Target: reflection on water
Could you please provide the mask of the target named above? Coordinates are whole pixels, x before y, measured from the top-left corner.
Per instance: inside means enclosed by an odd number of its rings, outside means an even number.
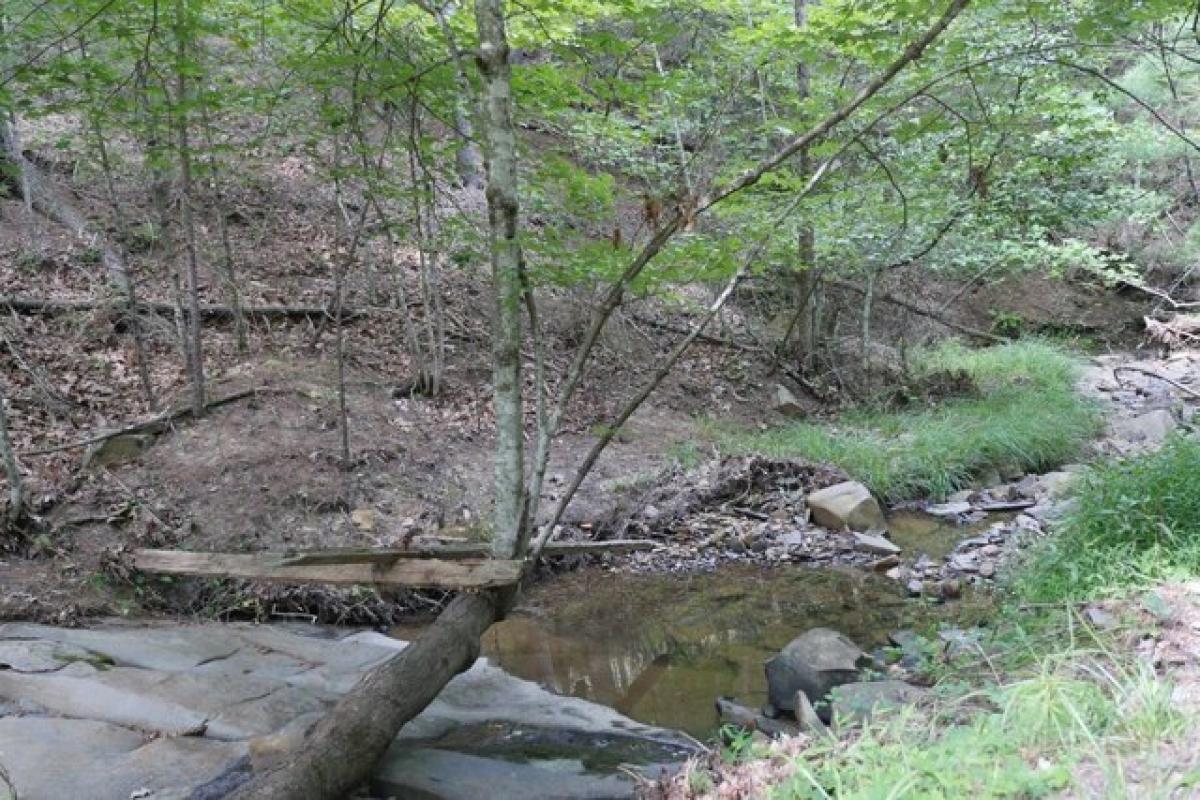
[[[639,721],[681,730],[706,739],[718,726],[714,698],[728,694],[751,706],[761,705],[767,697],[762,663],[802,630],[822,625],[842,631],[866,648],[882,644],[890,631],[930,621],[933,615],[962,614],[979,608],[968,603],[943,608],[908,601],[895,581],[855,571],[790,569],[727,569],[715,574],[641,576],[587,571],[559,576],[533,588],[515,615],[489,630],[483,641],[484,654],[513,674],[538,682],[552,690],[606,704]]]
[[[923,553],[934,559],[944,559],[965,539],[981,534],[997,524],[1012,519],[1014,514],[995,514],[987,516],[982,520],[968,525],[960,525],[952,519],[940,518],[926,513],[914,511],[897,511],[888,515],[888,526],[891,539],[904,550],[906,554],[914,556]]]

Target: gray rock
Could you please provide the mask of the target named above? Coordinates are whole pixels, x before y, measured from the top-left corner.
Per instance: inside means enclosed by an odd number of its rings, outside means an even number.
[[[1063,496],[1068,490],[1077,477],[1074,473],[1063,471],[1054,471],[1037,477],[1037,497],[1057,498]]]
[[[839,686],[832,691],[831,696],[832,700],[831,705],[833,717],[840,722],[860,722],[869,719],[874,713],[915,704],[928,696],[928,690],[897,680],[882,680],[850,683]]]
[[[938,637],[944,644],[944,654],[951,659],[963,654],[979,654],[983,633],[979,628],[966,630],[955,628],[949,628],[939,631]]]
[[[1155,446],[1161,444],[1179,426],[1171,412],[1165,409],[1157,409],[1133,418],[1119,421],[1112,426],[1114,435],[1118,438],[1128,442],[1145,446]]]
[[[60,716],[108,722],[160,735],[173,736],[193,735],[204,731],[207,721],[206,716],[173,702],[144,696],[137,692],[108,686],[99,680],[58,675],[29,675],[0,671],[0,696],[15,701],[31,711],[48,711]]]
[[[71,663],[81,661],[87,662],[104,661],[103,657],[84,649],[67,644],[37,640],[0,640],[0,670],[10,670],[23,673],[55,672]]]
[[[232,631],[221,626],[164,626],[134,627],[119,625],[94,629],[62,628],[38,625],[0,624],[0,640],[25,639],[40,639],[73,645],[100,654],[116,665],[170,671],[188,670],[208,662],[231,656],[238,651],[240,645]]]
[[[845,636],[828,628],[814,628],[793,639],[780,653],[766,662],[765,668],[770,702],[778,708],[794,712],[795,693],[802,690],[813,702],[821,701],[836,686],[858,680],[860,670],[871,663],[869,656]]]
[[[808,495],[806,501],[815,522],[823,527],[835,530],[846,528],[856,531],[886,530],[886,522],[880,507],[875,499],[863,484],[851,480],[819,490]]]
[[[750,731],[760,731],[772,737],[795,734],[798,730],[797,726],[784,720],[778,719],[778,710],[774,718],[767,713],[766,708],[760,713],[729,698],[719,697],[715,703],[722,723],[734,725]]]
[[[801,691],[796,693],[794,700],[795,709],[794,713],[800,731],[824,737],[831,737],[832,733],[813,706],[805,693]]]
[[[1083,610],[1083,615],[1089,624],[1100,630],[1110,630],[1116,627],[1118,623],[1117,618],[1110,612],[1100,606],[1090,605]]]
[[[393,745],[384,759],[372,782],[373,795],[386,797],[419,798],[423,800],[516,800],[520,798],[560,798],[564,800],[582,800],[635,797],[636,784],[633,779],[622,774],[589,775],[579,761],[566,761],[518,763],[435,749],[404,749]]]
[[[856,548],[866,552],[887,556],[895,556],[901,552],[901,548],[880,534],[875,532],[862,533],[853,531],[853,536]],[[888,568],[896,564],[887,564]]]
[[[900,666],[911,669],[918,667],[923,661],[929,648],[929,641],[924,637],[911,630],[903,629],[889,634],[889,641],[891,645],[900,649]]]
[[[245,756],[245,745],[193,737],[156,738],[147,742],[142,735],[123,727],[98,721],[36,717],[9,717],[0,719],[0,751],[6,776],[16,795],[25,800],[57,800],[61,798],[87,798],[91,800],[128,800],[136,792],[147,790],[153,799],[189,797],[192,789],[213,780]]]
[[[956,517],[970,512],[974,506],[969,502],[964,500],[962,501],[948,502],[931,506],[927,509],[928,513],[940,517]]]
[[[773,410],[782,415],[792,418],[797,418],[805,415],[805,410],[791,391],[782,385],[777,385],[774,397]]]

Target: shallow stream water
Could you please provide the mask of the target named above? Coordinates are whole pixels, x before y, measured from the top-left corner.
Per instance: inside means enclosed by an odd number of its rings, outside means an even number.
[[[725,567],[713,573],[640,575],[591,569],[559,575],[530,589],[518,611],[486,633],[482,653],[511,673],[537,682],[554,691],[602,703],[644,723],[682,730],[699,738],[710,738],[719,725],[714,700],[724,694],[755,708],[767,699],[763,662],[802,631],[816,626],[834,627],[867,649],[885,644],[889,633],[902,628],[946,624],[969,625],[987,616],[988,598],[970,596],[945,606],[908,598],[901,584],[879,575],[855,570],[790,566],[777,568]],[[905,517],[895,533],[907,552],[943,556],[957,541],[975,534],[975,526],[959,526],[926,518]]]

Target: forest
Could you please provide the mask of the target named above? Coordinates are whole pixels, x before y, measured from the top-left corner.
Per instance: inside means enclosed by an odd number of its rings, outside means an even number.
[[[0,799],[131,798],[865,798],[1194,797],[1200,773],[1200,6],[1187,0],[4,0],[0,23]]]

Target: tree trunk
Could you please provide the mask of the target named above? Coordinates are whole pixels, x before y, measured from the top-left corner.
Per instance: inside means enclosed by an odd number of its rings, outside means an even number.
[[[496,590],[458,596],[426,633],[396,657],[369,673],[313,730],[289,763],[232,793],[238,799],[341,798],[365,779],[403,724],[421,711],[456,673],[468,667],[477,655],[481,636],[508,608],[514,593],[510,590]],[[520,348],[522,335],[521,306],[525,297],[521,252],[517,236],[518,206],[515,133],[512,119],[507,40],[502,0],[476,0],[475,11],[480,43],[477,61],[483,80],[483,124],[488,183],[489,233],[496,311],[493,351],[497,437],[492,555],[506,560],[525,553],[530,522],[524,506],[524,436]],[[699,210],[704,210],[753,184],[793,154],[798,143],[816,140],[849,116],[937,38],[969,0],[953,0],[944,15],[892,65],[858,93],[856,97],[798,140],[793,139],[774,155],[726,185]],[[568,384],[576,385],[598,330],[618,304],[626,286],[679,229],[683,220],[678,212],[667,219],[606,295],[588,333],[589,338],[569,367]]]
[[[205,385],[199,293],[198,259],[195,228],[191,207],[192,189],[192,156],[190,142],[190,125],[188,116],[189,88],[187,82],[188,41],[189,37],[186,0],[175,0],[176,44],[176,112],[175,116],[177,153],[180,171],[180,218],[186,258],[187,318],[187,350],[190,356],[189,370],[191,383],[193,412],[196,417],[202,416],[205,404]]]
[[[9,485],[9,493],[8,506],[4,514],[0,515],[1,529],[7,529],[19,522],[24,515],[24,486],[18,462],[9,437],[7,418],[3,394],[0,394],[0,460],[3,464],[5,475]]]
[[[466,58],[456,42],[449,20],[458,9],[454,1],[440,7],[435,4],[437,0],[425,7],[427,12],[433,15],[446,40],[452,59],[457,94],[454,104],[454,126],[462,141],[456,153],[456,169],[460,182],[465,188],[480,189],[485,186],[484,159],[474,138],[474,129],[467,101],[471,94],[471,88],[466,71]]]
[[[495,303],[493,343],[494,402],[496,418],[495,499],[493,538],[493,552],[496,558],[512,558],[523,549],[528,533],[524,521],[524,427],[521,372],[522,307],[523,285],[520,247],[517,236],[518,212],[516,144],[512,114],[509,55],[502,0],[476,0],[476,14],[480,45],[477,60],[484,84],[481,120],[484,130],[489,216],[489,234]]]
[[[793,283],[792,301],[797,305],[798,320],[796,326],[798,335],[797,346],[803,370],[812,368],[820,342],[820,327],[817,313],[820,277],[817,271],[815,248],[815,231],[812,224],[802,218],[797,241],[797,256],[800,273]],[[796,66],[797,95],[802,104],[811,96],[811,71],[805,61],[799,60]],[[806,181],[812,172],[811,154],[809,146],[803,146],[797,154],[799,178]],[[794,19],[796,28],[801,31],[806,27],[808,0],[794,0]]]
[[[497,592],[491,591],[475,594],[460,594],[444,610],[432,626],[395,657],[366,675],[308,734],[303,744],[279,770],[262,774],[229,795],[229,800],[300,800],[304,798],[339,798],[348,796],[371,771],[405,723],[422,711],[454,676],[470,667],[478,656],[481,637],[498,617],[499,601]]]

